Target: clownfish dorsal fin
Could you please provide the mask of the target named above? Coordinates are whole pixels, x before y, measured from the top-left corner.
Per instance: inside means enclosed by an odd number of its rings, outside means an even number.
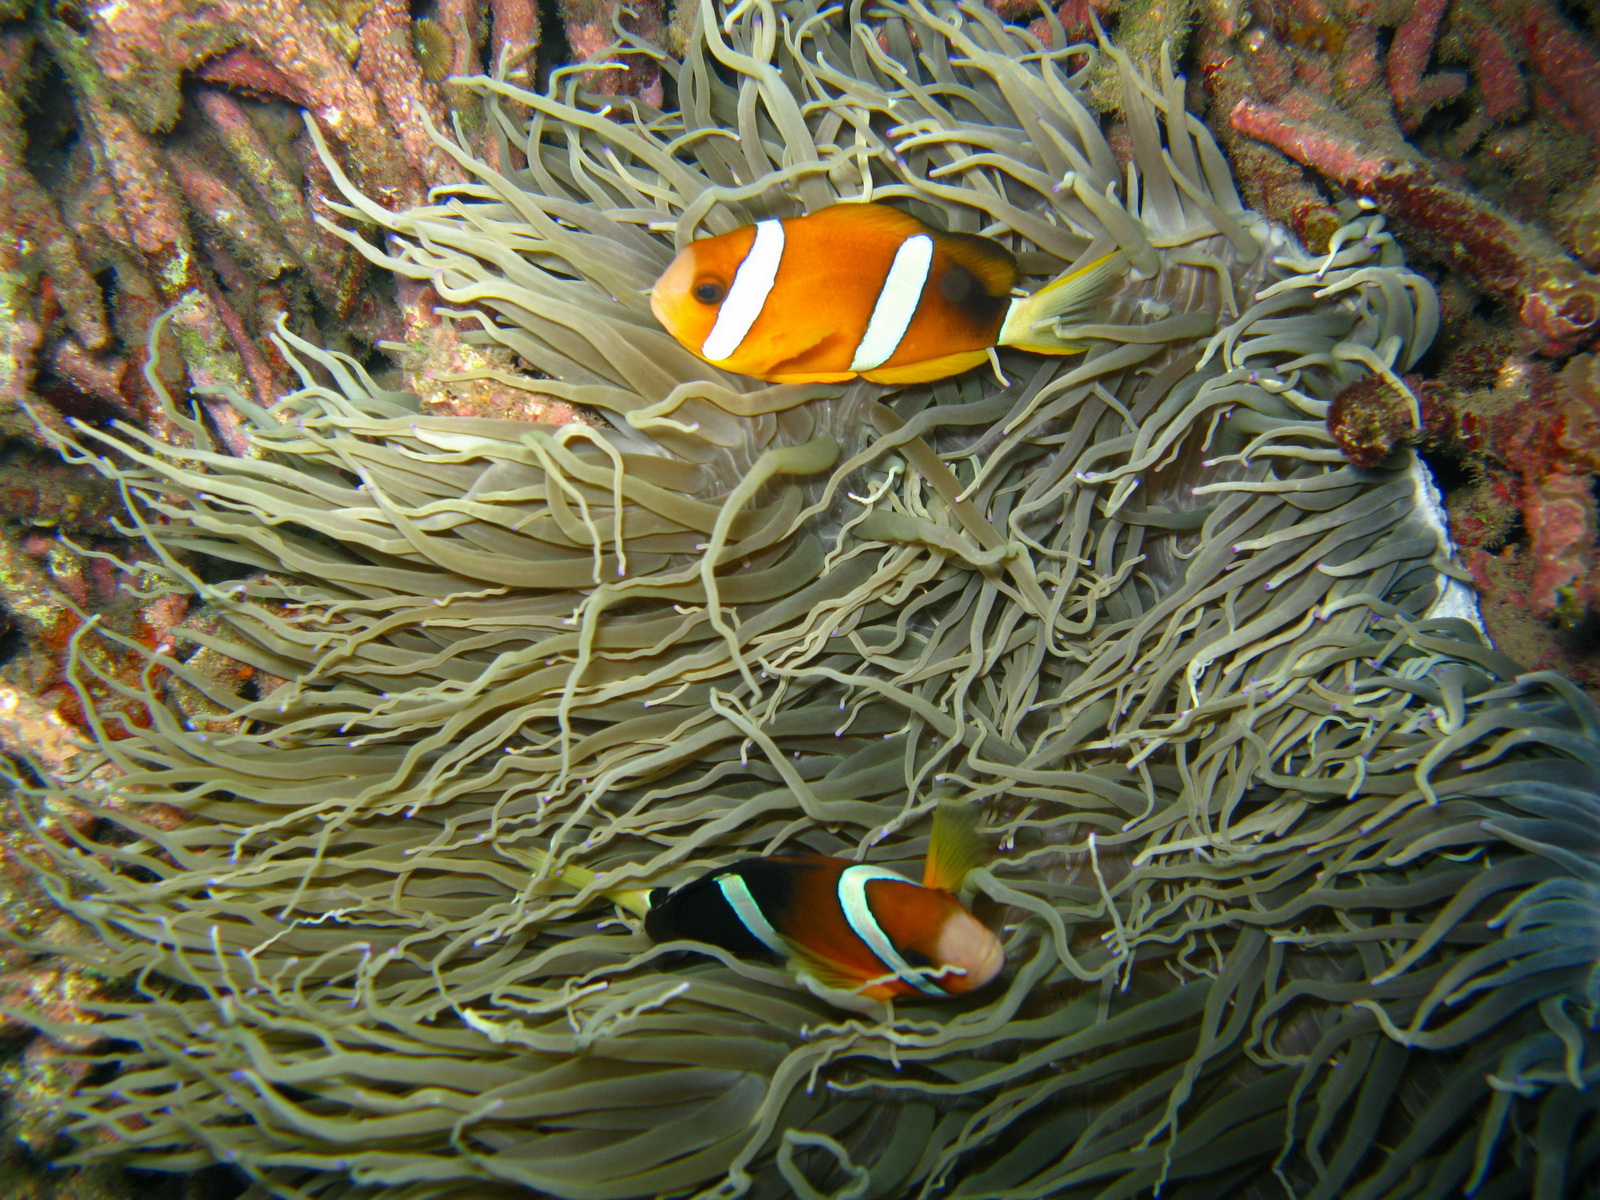
[[[932,836],[922,878],[923,886],[951,893],[957,892],[971,870],[982,864],[987,855],[979,834],[979,812],[971,803],[941,803],[934,811]]]
[[[848,201],[835,204],[811,214],[811,220],[820,217],[845,220],[864,228],[876,228],[886,233],[906,237],[922,233],[938,235],[938,232],[910,213],[887,204],[871,201],[853,202]]]
[[[877,202],[848,202],[834,205],[812,216],[849,220],[859,228],[875,228],[895,238],[907,238],[920,234],[931,236],[950,259],[978,279],[989,296],[996,298],[1005,297],[1015,287],[1018,277],[1017,260],[1010,250],[997,241],[977,234],[943,231],[900,209]]]
[[[998,242],[984,236],[961,232],[949,232],[935,235],[950,259],[965,268],[982,283],[989,296],[997,298],[1004,297],[1015,287],[1019,276],[1017,260],[1013,253]]]

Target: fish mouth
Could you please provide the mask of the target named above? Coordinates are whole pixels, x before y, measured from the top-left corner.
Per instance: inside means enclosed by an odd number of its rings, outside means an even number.
[[[672,262],[657,280],[650,291],[650,307],[653,314],[663,327],[676,336],[674,316],[684,297],[688,294],[694,270],[694,257],[691,251],[685,250],[676,256]]]
[[[935,953],[936,961],[960,969],[960,974],[951,973],[941,978],[940,983],[948,992],[966,992],[983,987],[998,975],[1004,964],[1004,949],[995,934],[969,913],[963,912],[949,918],[940,932]]]
[[[1005,961],[1004,949],[997,937],[985,927],[986,940],[983,957],[975,966],[969,967],[966,979],[970,990],[983,987],[990,982],[1000,973]]]

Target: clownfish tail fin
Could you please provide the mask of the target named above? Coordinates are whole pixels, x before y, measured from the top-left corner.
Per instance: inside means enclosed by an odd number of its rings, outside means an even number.
[[[959,890],[968,874],[983,863],[988,856],[979,832],[979,812],[975,805],[968,803],[941,803],[934,811],[932,836],[922,878],[923,886],[953,893]]]
[[[615,904],[642,919],[647,915],[651,907],[651,895],[657,889],[643,888],[632,888],[628,889],[612,889],[603,893]]]
[[[1031,295],[1014,300],[1009,308],[997,344],[1045,354],[1065,354],[1087,349],[1087,341],[1073,336],[1072,327],[1093,322],[1102,316],[1102,304],[1112,285],[1123,277],[1129,266],[1127,257],[1121,250],[1114,250],[1062,276]]]
[[[641,918],[649,912],[651,888],[613,888],[601,890],[600,894],[613,903]],[[598,877],[596,872],[578,865],[569,865],[553,873],[553,878],[580,893],[590,887]],[[542,851],[528,847],[504,847],[506,851],[534,872],[540,871],[549,860],[549,855]]]

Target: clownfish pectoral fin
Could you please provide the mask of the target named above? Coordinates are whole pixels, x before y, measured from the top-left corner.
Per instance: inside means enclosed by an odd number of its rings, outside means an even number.
[[[864,991],[864,986],[870,982],[870,978],[861,975],[840,963],[800,943],[791,940],[788,966],[797,976],[808,977],[823,987],[834,991],[858,994],[870,994],[870,990]]]
[[[1029,296],[1013,301],[1001,329],[998,344],[1044,354],[1064,354],[1086,350],[1086,342],[1057,334],[1057,327],[1093,323],[1100,315],[1105,296],[1115,282],[1124,277],[1129,265],[1126,255],[1120,250],[1115,250],[1061,277]]]
[[[923,886],[953,893],[959,890],[970,871],[982,864],[987,855],[979,834],[979,815],[975,806],[967,803],[942,803],[935,809],[932,835],[922,881]]]

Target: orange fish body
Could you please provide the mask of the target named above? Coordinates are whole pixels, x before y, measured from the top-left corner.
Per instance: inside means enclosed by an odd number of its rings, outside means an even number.
[[[902,996],[942,997],[961,994],[987,984],[1003,967],[1004,953],[999,940],[948,891],[932,883],[949,882],[932,853],[924,884],[915,883],[884,868],[834,857],[803,855],[745,859],[674,888],[651,892],[643,926],[653,940],[691,939],[719,946],[741,956],[775,954],[789,959],[825,984],[884,1002]]]
[[[1029,297],[1012,298],[1019,273],[1014,255],[996,241],[975,235],[939,232],[899,209],[872,203],[836,204],[804,217],[765,221],[688,245],[658,279],[651,293],[651,309],[665,328],[692,353],[723,369],[778,383],[837,382],[859,377],[881,384],[908,384],[948,377],[985,361],[995,345],[1011,345],[1046,353],[1067,353],[1084,347],[1060,340],[1047,327],[1092,304],[1114,273],[1121,257],[1109,254]]]

